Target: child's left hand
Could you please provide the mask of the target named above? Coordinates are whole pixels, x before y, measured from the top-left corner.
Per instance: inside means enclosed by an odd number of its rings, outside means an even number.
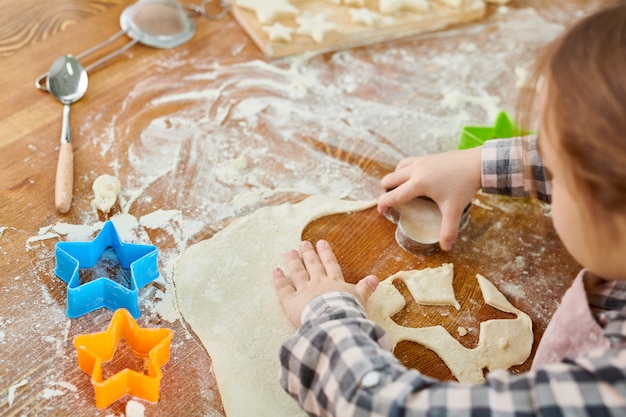
[[[375,276],[370,275],[360,280],[356,285],[345,282],[341,268],[328,242],[321,240],[316,244],[317,252],[311,243],[307,241],[300,242],[299,250],[290,250],[284,255],[290,281],[279,267],[275,268],[272,273],[274,287],[286,313],[295,326],[300,327],[302,313],[306,305],[319,295],[329,292],[338,291],[348,292],[354,295],[363,307],[376,288],[379,282]]]

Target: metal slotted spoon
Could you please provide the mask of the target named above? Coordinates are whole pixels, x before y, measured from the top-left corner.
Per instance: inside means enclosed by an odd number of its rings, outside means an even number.
[[[112,43],[123,35],[128,35],[132,39],[123,46],[85,67],[86,72],[121,54],[137,43],[156,48],[167,49],[179,46],[191,39],[195,33],[195,25],[189,13],[175,0],[140,0],[124,9],[120,17],[121,30],[106,40],[74,57],[79,60]],[[193,13],[211,20],[219,20],[227,14],[230,6],[224,0],[220,0],[221,11],[214,15],[206,13],[206,5],[215,0],[203,0],[200,5],[191,5],[187,8]],[[44,81],[48,76],[48,72],[38,77],[35,82],[35,87],[44,91],[49,91]]]

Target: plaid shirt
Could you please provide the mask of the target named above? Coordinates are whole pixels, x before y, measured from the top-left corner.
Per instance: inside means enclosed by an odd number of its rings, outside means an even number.
[[[283,344],[280,353],[281,368],[280,383],[310,416],[426,416],[483,417],[578,416],[607,417],[626,416],[626,287],[625,283],[598,280],[587,295],[591,310],[604,331],[604,336],[608,341],[605,348],[536,368],[526,373],[514,375],[504,370],[491,371],[482,384],[463,384],[439,381],[404,367],[391,353],[389,340],[384,330],[366,317],[363,309],[353,296],[339,292],[328,293],[314,299],[303,311],[301,328]],[[483,152],[486,189],[524,196],[533,188],[538,195],[548,196],[548,188],[541,184],[543,177],[533,138],[488,142]],[[529,162],[534,180],[526,181],[523,174]],[[530,150],[531,156],[526,162],[520,150]],[[494,173],[508,178],[494,178]]]
[[[532,136],[494,140],[485,142],[482,153],[482,190],[487,193],[506,195],[517,197],[526,197],[534,194],[543,201],[550,202],[550,185],[543,167],[537,147],[536,135]]]

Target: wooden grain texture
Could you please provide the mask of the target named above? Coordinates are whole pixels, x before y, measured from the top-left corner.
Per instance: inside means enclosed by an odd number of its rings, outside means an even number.
[[[74,1],[50,0],[37,2],[33,1],[21,2],[3,1],[2,6],[2,13],[0,17],[0,56],[8,56],[21,48],[34,43],[38,43],[73,25],[77,25],[93,16],[97,15],[116,5],[123,4],[124,0],[84,0]]]
[[[310,157],[308,174],[318,186],[342,179],[316,172],[314,155],[348,172],[356,166],[363,182],[391,171],[403,152],[393,135],[409,129],[389,116],[385,123],[353,136],[329,129],[330,122],[321,118],[297,127],[303,131],[285,138],[290,121],[278,128],[263,118],[272,111],[264,109],[256,124],[243,125],[235,107],[247,98],[264,97],[264,83],[249,88],[246,83],[260,80],[280,83],[284,74],[290,75],[281,62],[262,65],[264,55],[230,15],[218,22],[195,19],[197,31],[191,41],[175,50],[157,50],[141,44],[89,74],[89,89],[83,98],[72,106],[75,170],[74,201],[67,215],[61,215],[54,208],[54,175],[59,151],[62,106],[53,97],[34,88],[34,80],[48,69],[53,60],[68,52],[75,55],[99,43],[119,30],[119,16],[132,0],[0,0],[0,54],[2,55],[2,77],[0,77],[0,416],[121,416],[129,399],[126,397],[105,410],[96,409],[89,377],[78,369],[72,340],[78,334],[104,331],[111,317],[111,311],[101,310],[72,321],[66,317],[66,285],[54,275],[54,243],[67,237],[41,238],[54,225],[90,225],[114,215],[130,214],[135,220],[158,210],[179,210],[198,230],[187,236],[183,227],[167,230],[142,227],[139,240],[160,248],[159,269],[166,275],[169,262],[182,253],[187,245],[209,237],[236,218],[262,206],[300,200],[306,193],[290,186],[291,177],[303,174],[288,170],[296,159],[304,165]],[[333,244],[351,281],[372,271],[381,277],[400,268],[412,268],[454,261],[457,272],[456,293],[462,295],[463,309],[480,295],[470,289],[475,271],[489,277],[518,307],[532,315],[537,338],[576,267],[564,254],[550,227],[548,215],[528,202],[479,197],[491,209],[475,208],[469,225],[454,250],[425,260],[405,253],[394,244],[392,225],[372,211],[352,216],[328,218],[312,225],[304,235],[313,240],[323,236]],[[159,178],[137,175],[129,161],[140,164],[150,146],[141,141],[149,127],[158,122],[174,124],[186,110],[194,115],[194,122],[223,117],[217,127],[229,129],[229,135],[247,133],[235,144],[245,151],[271,145],[266,160],[249,162],[269,165],[267,176],[254,178],[231,193],[243,193],[259,184],[268,184],[280,191],[263,195],[257,203],[237,209],[233,195],[227,193],[235,185],[220,180],[201,186],[208,169],[218,162],[227,164],[232,155],[217,146],[198,157],[198,145],[224,132],[209,130],[198,141],[182,140],[177,151],[156,162],[173,167]],[[157,404],[144,403],[147,416],[224,416],[208,353],[181,319],[169,322],[153,309],[164,288],[167,295],[173,291],[161,283],[140,290],[141,326],[166,326],[174,330],[171,361],[163,368],[161,398]],[[434,81],[428,68],[394,66],[368,58],[386,50],[408,51],[413,54],[459,48],[465,41],[466,32],[445,33],[440,38],[417,38],[354,50],[366,68],[378,68],[385,82],[375,82],[356,91],[345,91],[341,99],[347,102],[358,95],[373,105],[380,103],[407,105],[407,90],[417,90],[406,80],[415,73],[425,81],[416,88],[421,93]],[[95,178],[104,173],[117,174],[127,186],[132,179],[142,191],[125,205],[117,204],[109,216],[97,212],[91,206]],[[563,25],[602,1],[520,0],[510,2],[511,11],[531,7],[543,18]],[[324,72],[332,83],[336,78],[354,74],[341,61],[347,55],[324,54],[303,65]],[[427,364],[437,375],[446,376],[437,359],[413,346],[401,346],[398,353],[408,365]],[[188,97],[208,86],[221,92],[213,106],[205,106],[207,100],[159,101],[162,97]],[[293,99],[293,106],[322,114],[324,104],[312,93],[308,101]],[[490,25],[483,26],[478,51],[488,51],[494,39],[489,39]],[[510,77],[490,93],[506,98],[514,81]],[[26,379],[26,384],[15,390],[15,399],[10,407],[8,401],[9,387]],[[472,84],[480,74],[468,74],[451,88]],[[123,44],[129,39],[123,37],[90,61]],[[348,103],[340,122],[348,127],[351,111]],[[74,384],[76,393],[57,385],[59,382]],[[484,317],[481,315],[466,323],[470,328]],[[50,397],[49,389],[62,390],[62,395]],[[213,198],[220,191],[229,198],[223,200]],[[429,314],[439,320],[441,311]]]

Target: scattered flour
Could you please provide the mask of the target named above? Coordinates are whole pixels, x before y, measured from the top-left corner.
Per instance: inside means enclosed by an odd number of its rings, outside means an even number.
[[[143,216],[139,219],[139,223],[143,226],[150,229],[155,229],[162,228],[166,225],[171,221],[178,221],[182,219],[182,212],[179,210],[157,210],[157,211],[147,214]]]
[[[66,394],[66,391],[47,388],[45,388],[40,396],[45,399],[50,399],[54,397],[61,396]]]
[[[129,400],[126,404],[125,413],[126,413],[126,417],[144,417],[145,407],[144,405],[137,401],[133,400]]]
[[[78,392],[78,388],[75,385],[65,381],[54,381],[49,383],[49,385],[62,387],[63,388],[69,391],[74,393]]]
[[[7,400],[9,408],[11,408],[17,396],[17,390],[22,387],[28,384],[28,379],[23,379],[23,380],[17,383],[10,386],[9,385]]]

